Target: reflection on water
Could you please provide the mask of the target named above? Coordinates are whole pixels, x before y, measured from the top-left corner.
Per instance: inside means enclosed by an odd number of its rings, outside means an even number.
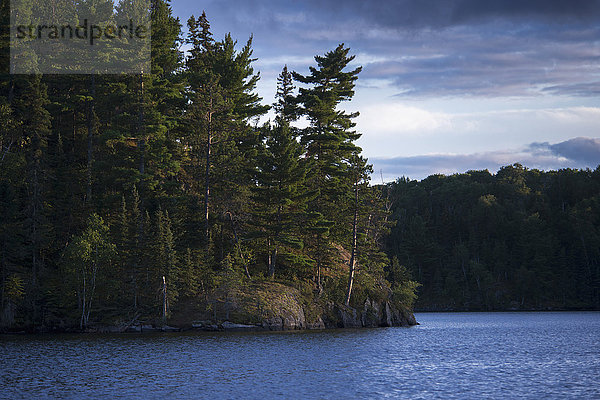
[[[203,398],[342,398],[408,397],[413,398],[600,398],[600,313],[434,313],[417,315],[420,326],[409,328],[390,328],[309,332],[255,333],[210,333],[91,335],[0,336],[0,398],[40,398],[123,397],[157,398],[165,396]]]

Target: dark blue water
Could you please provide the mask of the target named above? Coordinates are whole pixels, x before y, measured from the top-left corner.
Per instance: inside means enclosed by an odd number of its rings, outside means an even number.
[[[56,336],[0,336],[0,398],[203,398],[437,398],[561,398],[582,399],[600,398],[600,313],[436,313],[416,315],[421,326],[409,328],[242,334],[182,334],[90,336],[86,335]]]

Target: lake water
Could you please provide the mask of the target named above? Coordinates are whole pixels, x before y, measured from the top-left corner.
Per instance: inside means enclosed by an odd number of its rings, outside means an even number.
[[[561,398],[584,399],[600,398],[600,312],[581,313],[425,313],[415,315],[422,325],[415,327],[305,332],[257,333],[192,333],[170,334],[0,336],[0,398],[224,398],[425,398]]]

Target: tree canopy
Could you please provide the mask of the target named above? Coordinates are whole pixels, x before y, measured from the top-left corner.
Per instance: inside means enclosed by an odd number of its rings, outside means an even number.
[[[357,113],[344,113],[339,104],[351,100],[360,68],[348,69],[353,57],[343,44],[316,58],[307,76],[283,66],[274,106],[276,119],[260,125],[255,122],[270,109],[255,91],[260,75],[253,68],[252,37],[240,45],[230,34],[215,39],[206,14],[189,18],[185,38],[167,0],[151,1],[152,26],[151,71],[125,75],[1,75],[0,86],[0,328],[77,326],[82,329],[98,323],[111,324],[133,320],[162,322],[176,311],[203,305],[210,309],[210,296],[227,288],[259,282],[277,282],[296,287],[319,301],[361,306],[369,299],[391,299],[405,281],[391,285],[384,276],[391,263],[382,251],[384,236],[390,225],[382,189],[368,185],[370,167],[355,143],[360,136],[353,121]],[[127,1],[107,13],[130,13]],[[311,124],[299,129],[294,122],[305,116]],[[396,296],[408,309],[414,298]],[[180,51],[181,42],[191,47],[185,54]]]
[[[485,170],[447,176],[433,175],[419,182],[403,178],[386,186],[392,205],[392,218],[397,222],[387,239],[387,251],[398,267],[392,271],[395,277],[401,267],[421,284],[418,307],[423,309],[444,310],[569,309],[598,309],[600,305],[600,171],[566,169],[544,172],[516,164],[502,168],[494,175]]]

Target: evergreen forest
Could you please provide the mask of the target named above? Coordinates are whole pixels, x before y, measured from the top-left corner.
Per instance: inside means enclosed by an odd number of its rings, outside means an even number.
[[[162,324],[178,312],[227,301],[232,288],[251,292],[257,283],[288,285],[302,292],[307,302],[333,302],[347,306],[363,305],[366,299],[387,299],[410,310],[417,285],[406,277],[388,281],[390,262],[382,246],[392,224],[384,187],[368,185],[371,168],[355,143],[360,136],[352,120],[359,114],[345,112],[340,105],[352,99],[360,68],[348,68],[354,57],[343,44],[314,58],[315,63],[308,71],[292,72],[283,65],[273,106],[266,106],[255,90],[261,75],[253,69],[252,37],[241,43],[229,35],[215,39],[205,14],[189,17],[185,35],[167,0],[152,0],[151,72],[125,75],[2,75],[0,86],[0,325],[5,329],[76,328],[84,330],[93,325],[143,321]],[[115,8],[110,0],[95,1],[95,10],[126,12],[128,1]],[[258,122],[272,107],[275,117],[267,123]],[[295,127],[300,119],[307,121],[304,128]]]
[[[256,94],[260,74],[254,68],[252,37],[241,42],[229,35],[214,37],[206,14],[189,17],[185,35],[167,0],[152,0],[151,70],[140,74],[104,75],[15,75],[5,68],[0,79],[0,330],[85,329],[98,324],[125,324],[129,321],[163,324],[176,315],[229,302],[229,294],[236,290],[260,298],[253,290],[264,285],[295,288],[305,304],[335,304],[359,309],[369,300],[390,302],[407,311],[414,307],[433,310],[594,309],[600,308],[600,170],[567,170],[543,172],[516,165],[504,167],[494,175],[482,170],[449,176],[435,175],[421,181],[402,178],[390,184],[371,185],[372,168],[355,142],[361,137],[353,121],[359,114],[345,111],[343,105],[352,99],[361,67],[353,67],[351,50],[343,44],[316,56],[308,71],[292,71],[282,64],[273,104]],[[94,8],[126,13],[128,1],[115,8],[111,0],[97,0]],[[8,66],[7,29],[2,30],[1,66]],[[8,26],[7,1],[2,1],[2,27]]]
[[[397,222],[387,239],[387,250],[393,265],[402,266],[421,284],[417,308],[425,310],[535,310],[600,309],[600,170],[580,170],[566,169],[545,172],[516,165],[502,167],[494,176],[486,170],[448,176],[434,175],[420,181],[401,178],[388,186],[393,220]]]

